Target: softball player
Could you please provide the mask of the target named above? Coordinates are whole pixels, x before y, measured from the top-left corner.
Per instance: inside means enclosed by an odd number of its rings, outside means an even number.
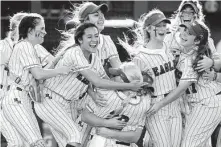
[[[144,41],[149,40],[142,46],[138,47],[139,53],[135,55],[132,61],[143,71],[148,71],[152,73],[153,79],[154,95],[150,98],[153,104],[165,98],[172,90],[176,88],[175,72],[174,74],[176,64],[173,56],[170,52],[170,50],[167,45],[163,41],[165,37],[167,31],[166,24],[171,22],[163,16],[165,15],[161,11],[156,9],[151,11],[144,17],[143,22],[143,26]],[[154,114],[147,118],[146,127],[150,135],[150,139],[153,144],[157,147],[176,147],[180,146],[182,130],[182,122],[181,118],[180,109],[178,103],[175,101],[163,109]]]
[[[156,104],[150,109],[149,113],[154,113],[177,98],[186,91],[188,95],[188,104],[189,102],[191,112],[186,119],[186,125],[182,142],[182,147],[193,147],[204,146],[208,141],[212,133],[221,120],[220,114],[221,114],[220,88],[221,85],[215,81],[209,81],[203,78],[202,77],[202,72],[197,72],[192,68],[196,66],[197,62],[201,55],[211,56],[211,52],[206,44],[208,43],[208,39],[210,35],[209,30],[207,26],[201,22],[196,21],[191,25],[181,25],[185,28],[183,33],[182,31],[180,37],[180,44],[184,46],[186,52],[181,55],[178,64],[178,69],[182,71],[182,75],[180,79],[179,86],[173,91],[164,99]]]
[[[72,72],[67,75],[59,76],[54,77],[45,81],[45,85],[44,92],[45,98],[42,103],[35,104],[35,109],[38,116],[48,123],[51,128],[52,132],[60,146],[66,146],[66,144],[75,145],[79,145],[76,143],[81,143],[79,131],[71,118],[71,114],[70,103],[79,99],[85,96],[89,82],[98,87],[103,87],[113,89],[136,89],[142,85],[137,83],[132,84],[118,83],[103,79],[99,78],[106,76],[105,72],[99,60],[94,53],[98,44],[98,38],[99,34],[97,28],[94,24],[86,23],[81,25],[76,29],[75,34],[75,42],[77,45],[67,48],[64,54],[62,59],[60,59],[56,67],[65,66],[69,66],[76,72]]]
[[[101,141],[98,142],[98,136],[101,136],[105,137],[103,143],[103,147],[110,147],[136,146],[135,144],[140,137],[143,127],[145,123],[145,112],[149,109],[150,105],[150,95],[142,96],[137,96],[137,93],[129,91],[122,92],[110,90],[96,88],[96,92],[104,96],[107,101],[107,106],[103,107],[96,105],[93,100],[89,102],[86,107],[87,109],[82,113],[81,120],[89,124],[90,126],[97,127],[96,133],[92,131],[92,138],[88,146],[90,147],[97,146],[101,147]],[[124,82],[131,82],[135,80],[143,81],[143,78],[140,69],[132,63],[125,63],[127,64],[122,64],[121,68],[123,73],[126,75],[122,77]],[[127,122],[125,127],[122,123],[122,130],[112,130],[115,129],[120,129],[116,127],[111,127],[106,123],[101,123],[110,121],[103,118],[110,118],[117,117],[117,119]],[[95,114],[99,119],[94,118],[91,113]],[[109,128],[103,128],[107,126]]]
[[[14,146],[25,146],[24,141],[14,127],[11,126],[11,125],[4,116],[2,110],[1,106],[1,102],[7,90],[8,82],[7,84],[8,78],[8,65],[9,59],[11,55],[13,49],[13,45],[15,44],[18,39],[18,33],[17,31],[19,23],[22,18],[28,14],[26,13],[16,13],[10,19],[10,24],[9,26],[10,30],[8,36],[8,37],[3,40],[0,41],[0,50],[1,58],[0,62],[1,72],[0,84],[1,88],[0,105],[0,120],[1,122],[0,131],[6,139],[9,147]]]
[[[20,42],[17,43],[14,48],[9,62],[10,76],[8,90],[6,97],[3,100],[2,107],[4,116],[8,116],[6,118],[10,123],[19,133],[22,138],[31,146],[38,146],[40,147],[45,146],[41,136],[37,121],[33,113],[31,106],[31,100],[28,95],[29,88],[30,82],[34,80],[34,78],[39,79],[43,79],[51,77],[60,74],[69,72],[69,68],[65,67],[55,70],[44,70],[41,68],[40,61],[37,55],[36,51],[33,46],[37,44],[41,44],[46,33],[44,29],[45,29],[44,20],[40,15],[36,14],[29,14],[22,19],[19,25],[19,38]],[[35,22],[36,26],[32,26],[33,22]],[[58,71],[62,69],[64,71]]]

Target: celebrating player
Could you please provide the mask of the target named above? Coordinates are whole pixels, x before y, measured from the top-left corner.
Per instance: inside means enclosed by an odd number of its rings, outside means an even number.
[[[78,130],[75,125],[71,117],[71,113],[70,104],[72,101],[76,101],[83,98],[86,95],[88,86],[91,81],[91,84],[97,87],[111,89],[128,89],[137,90],[143,83],[123,83],[115,82],[101,78],[107,77],[99,58],[96,57],[95,53],[97,49],[99,37],[99,33],[97,28],[94,24],[88,23],[84,23],[78,27],[75,32],[75,41],[76,45],[68,47],[64,52],[63,58],[61,58],[56,66],[56,68],[63,66],[67,66],[72,68],[74,72],[72,72],[67,75],[57,76],[46,80],[45,83],[44,93],[45,97],[44,101],[41,103],[35,104],[35,110],[39,117],[49,124],[56,139],[60,146],[64,146],[68,143],[71,145],[77,145],[70,143],[75,142],[81,143],[79,141],[80,136]]]
[[[146,95],[140,95],[138,96],[136,92],[128,91],[123,92],[103,89],[96,88],[96,92],[102,94],[107,99],[108,103],[105,107],[97,106],[92,100],[88,103],[81,117],[83,121],[87,123],[91,126],[96,127],[96,133],[94,134],[92,133],[93,138],[90,140],[89,147],[97,146],[101,147],[114,146],[112,147],[127,146],[134,146],[140,137],[143,127],[145,123],[146,113],[150,106],[150,97],[149,93]],[[132,63],[123,63],[120,68],[120,74],[124,82],[132,82],[138,80],[143,82],[143,78],[140,69]],[[106,122],[110,121],[110,119],[122,120],[122,125],[112,127],[108,126]],[[127,122],[125,127],[123,122]],[[102,141],[100,136],[104,137]]]
[[[1,93],[0,104],[1,106],[1,102],[4,96],[7,91],[8,82],[8,65],[9,59],[11,55],[13,48],[14,44],[18,41],[18,26],[22,18],[28,14],[26,13],[15,13],[10,19],[10,23],[9,28],[10,30],[7,37],[3,40],[0,41],[1,63],[1,76],[0,80],[1,86]],[[3,135],[6,139],[8,144],[8,146],[25,146],[24,141],[14,127],[11,126],[11,125],[4,116],[2,112],[2,110],[0,110],[1,119],[1,129],[0,129]]]
[[[186,119],[186,125],[183,139],[182,143],[182,147],[193,147],[204,146],[209,138],[216,127],[220,122],[221,118],[220,114],[221,114],[220,88],[220,84],[215,81],[209,81],[203,78],[202,77],[203,72],[196,72],[193,68],[197,65],[197,61],[199,60],[202,55],[211,56],[211,51],[207,44],[210,32],[207,26],[201,22],[196,21],[192,24],[186,25],[182,25],[184,29],[180,36],[180,44],[184,46],[186,52],[181,53],[177,68],[182,71],[180,81],[178,87],[174,90],[164,99],[154,105],[149,111],[150,115],[156,112],[168,104],[175,100],[182,94],[185,92],[189,95],[187,100],[191,108],[191,112]]]
[[[160,10],[154,9],[144,16],[143,17],[143,26],[142,26],[144,38],[143,41],[137,40],[144,43],[143,45],[138,47],[139,53],[135,55],[132,61],[140,68],[142,72],[148,72],[152,73],[154,92],[152,97],[151,95],[151,100],[153,104],[165,98],[172,90],[176,88],[175,73],[175,61],[173,56],[170,52],[170,49],[164,41],[165,36],[167,32],[167,23],[171,23],[164,15]],[[182,131],[182,127],[180,110],[179,106],[177,102],[174,102],[164,108],[153,115],[147,118],[146,125],[147,130],[150,134],[151,142],[157,147],[176,147],[180,146],[181,137]]]
[[[19,42],[15,46],[11,55],[9,62],[9,74],[10,74],[8,90],[7,94],[2,103],[3,113],[5,117],[10,123],[18,132],[23,139],[31,146],[36,146],[41,147],[45,146],[39,129],[37,121],[32,111],[30,95],[29,93],[31,84],[35,79],[39,80],[49,78],[61,74],[65,74],[69,72],[71,68],[64,67],[54,70],[45,70],[41,68],[40,62],[35,48],[34,47],[35,45],[40,44],[44,41],[44,36],[46,35],[45,28],[44,20],[41,15],[35,14],[27,14],[21,21],[18,28],[19,36]]]

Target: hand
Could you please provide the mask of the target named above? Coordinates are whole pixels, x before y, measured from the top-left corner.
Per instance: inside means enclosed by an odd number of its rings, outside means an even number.
[[[202,77],[207,80],[213,81],[215,75],[215,71],[214,70],[212,71],[207,71],[204,73],[203,73]]]
[[[113,117],[115,118],[108,119],[106,125],[106,127],[116,129],[122,129],[126,126],[126,122],[118,120],[120,117]]]
[[[61,68],[60,66],[60,73],[66,75],[71,71],[71,67],[66,66],[62,66]]]
[[[131,81],[130,85],[131,83],[132,85],[130,89],[131,89],[131,90],[136,92],[142,89],[142,86],[147,85],[149,84],[145,82],[141,82],[136,80],[137,81]]]
[[[197,66],[195,69],[196,70],[200,72],[201,72],[208,69],[212,67],[213,63],[213,60],[210,58],[206,56],[203,56],[203,59],[198,61]]]
[[[112,130],[109,129],[104,127],[99,127],[101,128],[96,128],[96,134],[102,136],[106,138],[109,138],[110,136],[111,133],[112,135]]]
[[[152,106],[147,112],[147,117],[148,117],[154,114],[163,107],[158,103],[160,102],[156,103],[153,105]]]
[[[103,95],[98,92],[95,92],[93,96],[92,97],[92,98],[96,104],[102,107],[105,107],[107,105],[107,101],[104,97]]]

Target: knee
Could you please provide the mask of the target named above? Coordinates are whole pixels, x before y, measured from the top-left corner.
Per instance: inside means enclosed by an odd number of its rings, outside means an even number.
[[[30,147],[46,147],[45,141],[42,139],[38,140],[36,142],[32,143]]]

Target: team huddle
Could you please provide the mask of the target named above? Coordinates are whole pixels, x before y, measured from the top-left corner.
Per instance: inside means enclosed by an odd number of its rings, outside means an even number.
[[[66,27],[64,40],[60,41],[59,50],[55,56],[51,54],[41,45],[44,41],[44,36],[46,35],[44,19],[40,14],[32,13],[18,13],[11,17],[8,37],[0,41],[1,63],[1,76],[0,81],[1,87],[0,108],[0,131],[6,139],[9,147],[46,147],[45,141],[42,137],[34,111],[42,121],[48,125],[59,147],[136,147],[143,131],[146,135],[142,138],[144,147],[208,147],[211,135],[221,121],[221,76],[219,72],[221,68],[221,59],[214,46],[209,29],[205,24],[201,4],[196,0],[183,0],[180,5],[174,18],[167,19],[162,11],[154,9],[142,15],[137,23],[137,27],[133,30],[136,36],[133,45],[126,42],[120,41],[131,56],[130,61],[122,63],[120,59],[116,48],[110,36],[101,34],[104,28],[105,14],[108,10],[107,4],[96,5],[91,2],[85,2],[73,11],[75,25]]]

